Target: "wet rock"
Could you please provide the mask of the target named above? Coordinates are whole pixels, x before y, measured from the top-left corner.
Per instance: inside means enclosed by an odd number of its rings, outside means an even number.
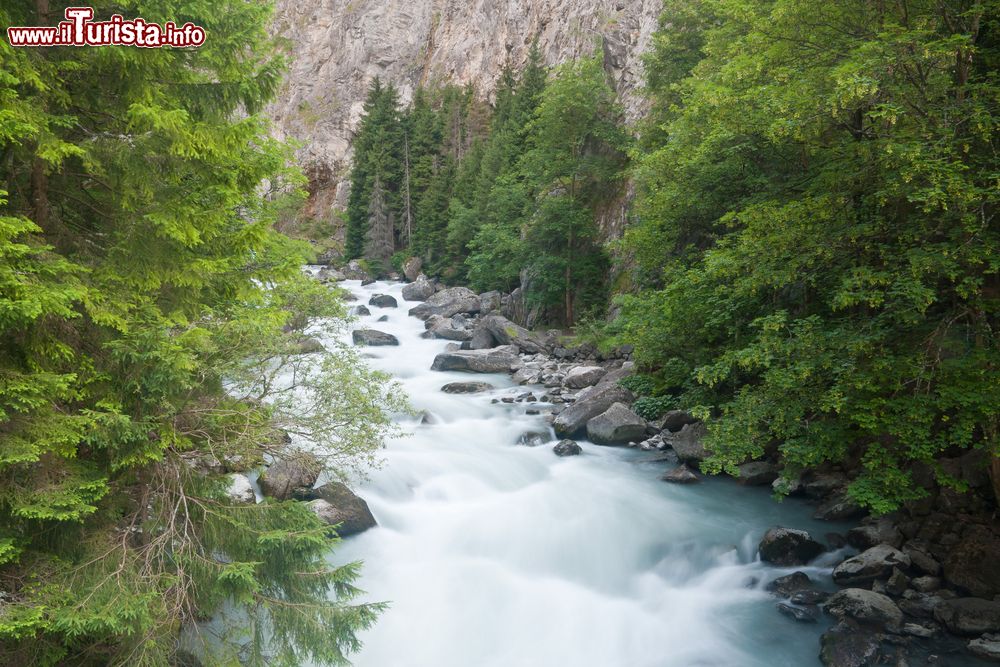
[[[343,275],[349,280],[362,280],[360,281],[370,280],[370,277],[364,269],[359,260],[354,259],[350,261],[344,268],[342,271]]]
[[[441,353],[436,356],[430,370],[441,371],[457,371],[483,373],[502,373],[509,372],[514,365],[519,361],[516,348],[512,346],[504,346],[486,350],[461,350]]]
[[[542,336],[520,326],[501,315],[492,314],[482,318],[480,326],[491,333],[494,339],[502,345],[514,345],[523,353],[534,354],[547,352],[547,347]]]
[[[938,629],[936,625],[928,624],[906,623],[901,627],[901,632],[906,635],[921,638],[930,638],[938,634]]]
[[[820,520],[833,521],[844,521],[861,517],[865,514],[865,510],[847,495],[846,491],[841,491],[834,494],[820,505],[813,517]]]
[[[595,385],[606,375],[607,370],[599,366],[577,366],[568,371],[563,380],[563,384],[570,389],[580,389]]]
[[[924,593],[928,593],[936,591],[941,588],[941,582],[940,578],[931,576],[921,576],[913,579],[910,584],[914,590]]]
[[[698,465],[710,455],[702,442],[707,433],[707,429],[702,422],[686,425],[677,433],[672,435],[669,442],[681,461],[690,464]]]
[[[394,335],[371,329],[357,329],[352,332],[352,339],[355,345],[362,346],[397,346],[400,344],[398,339]]]
[[[489,291],[479,295],[481,309],[481,313],[489,313],[500,310],[502,303],[502,294],[498,291]]]
[[[435,294],[436,288],[433,282],[426,278],[426,276],[420,275],[416,281],[406,285],[402,289],[402,297],[408,301],[424,301]]]
[[[350,314],[357,316],[371,316],[371,311],[367,306],[363,305],[358,305],[350,309]]]
[[[549,433],[545,432],[529,431],[520,435],[518,439],[517,444],[530,447],[537,447],[545,444],[551,440]]]
[[[848,481],[847,476],[842,473],[836,472],[830,473],[810,472],[803,475],[803,490],[808,497],[815,499],[824,499],[847,485]]]
[[[789,598],[796,593],[808,589],[812,584],[812,580],[804,573],[799,570],[791,574],[779,577],[765,585],[765,589],[782,597]]]
[[[556,455],[561,457],[574,456],[582,453],[582,449],[574,440],[564,439],[559,442],[553,447],[553,451]]]
[[[847,617],[855,619],[861,623],[884,627],[897,631],[901,626],[903,619],[903,613],[895,603],[888,596],[868,590],[857,588],[849,588],[838,592],[829,599],[826,605],[826,611],[841,620]]]
[[[586,427],[589,439],[596,444],[603,445],[623,444],[644,439],[647,426],[645,420],[637,415],[623,403],[614,403],[604,412],[589,420]]]
[[[847,532],[847,543],[860,550],[865,550],[880,544],[887,544],[898,549],[902,544],[904,537],[891,518],[883,517],[868,522],[864,525],[853,528]]]
[[[991,601],[979,598],[958,598],[942,601],[935,609],[935,619],[944,625],[950,632],[962,636],[976,636],[986,633],[992,633],[1000,631],[1000,602]]]
[[[903,612],[909,616],[927,619],[934,618],[936,610],[944,601],[939,595],[920,593],[914,590],[909,590],[904,592],[904,598],[898,602],[898,605]]]
[[[1000,635],[985,635],[977,639],[973,640],[968,643],[967,647],[970,652],[978,657],[995,662],[1000,662]]]
[[[285,500],[293,498],[303,498],[308,496],[317,480],[322,467],[321,462],[312,454],[302,452],[288,458],[278,460],[271,464],[261,475],[258,481],[264,495],[280,500]]]
[[[409,310],[408,314],[422,320],[426,320],[432,315],[440,315],[444,317],[451,317],[459,313],[474,314],[480,312],[480,303],[478,295],[465,287],[452,287],[437,292],[428,297],[426,301]]]
[[[813,606],[795,606],[784,603],[777,603],[776,607],[779,613],[789,617],[798,622],[811,623],[816,623],[819,618],[819,611],[817,607]]]
[[[886,591],[890,594],[898,597],[898,596],[902,595],[909,586],[909,578],[898,568],[893,568],[892,573],[886,583]]]
[[[319,340],[311,337],[302,337],[296,341],[294,353],[297,354],[311,354],[325,351],[325,348]]]
[[[965,532],[963,537],[948,554],[943,563],[944,577],[951,584],[965,590],[976,596],[990,598],[1000,594],[1000,568],[997,564],[997,559],[1000,554],[1000,538],[985,526],[973,526]]]
[[[385,322],[389,321],[389,319],[388,315],[383,315],[376,320],[378,322]]]
[[[877,633],[862,627],[854,621],[846,620],[838,623],[832,628],[822,635],[820,658],[825,667],[868,667],[877,663],[880,652],[880,642]]]
[[[833,572],[833,580],[840,585],[854,585],[868,583],[876,579],[886,578],[891,575],[894,567],[908,568],[911,563],[909,557],[902,552],[888,545],[878,545],[846,560],[835,568]]]
[[[365,286],[373,284],[376,282],[374,278],[368,277],[361,280],[361,286]]]
[[[738,467],[739,474],[736,479],[738,483],[749,486],[763,486],[770,485],[779,475],[779,469],[777,465],[773,463],[765,461],[756,461],[742,464]]]
[[[831,596],[827,592],[816,589],[807,589],[796,592],[790,597],[790,601],[795,604],[802,605],[817,605],[826,601]]]
[[[633,397],[630,391],[617,385],[610,385],[601,387],[593,387],[586,396],[580,398],[560,414],[552,424],[557,434],[572,437],[584,429],[588,421],[609,409],[614,403],[630,403]]]
[[[695,423],[699,420],[689,413],[682,410],[670,410],[657,420],[654,421],[655,428],[671,432],[675,432],[681,430],[684,426]]]
[[[934,576],[938,575],[941,571],[941,567],[937,560],[932,556],[923,548],[912,543],[903,546],[903,551],[911,560],[912,566],[921,573]]]
[[[477,326],[473,331],[470,339],[465,343],[463,343],[463,349],[477,350],[495,348],[498,344],[492,334],[487,330],[481,326]]]
[[[329,482],[314,490],[313,495],[316,499],[309,503],[311,509],[322,519],[330,525],[341,524],[337,530],[339,536],[345,536],[359,533],[377,525],[376,521],[371,512],[366,502],[345,485],[339,482]]]
[[[426,327],[431,336],[435,338],[461,342],[472,339],[472,332],[467,329],[465,320],[459,316],[448,318],[436,315],[434,315],[426,320]]]
[[[672,483],[679,484],[688,484],[697,483],[701,481],[698,475],[694,472],[685,464],[680,464],[675,468],[665,473],[661,476],[661,480]]]
[[[493,385],[485,382],[454,382],[444,385],[441,389],[442,392],[450,394],[473,394],[491,390],[495,388]]]
[[[406,279],[412,283],[418,279],[421,274],[423,263],[422,259],[418,257],[410,257],[403,263],[403,273]]]
[[[399,305],[393,296],[384,294],[374,294],[369,300],[369,305],[382,308],[395,308]]]
[[[805,531],[779,527],[773,527],[766,532],[758,547],[761,559],[765,562],[782,566],[804,565],[824,552],[824,547],[818,542],[812,539],[811,535]]]
[[[255,494],[249,478],[242,474],[237,473],[229,475],[230,483],[227,489],[227,495],[233,502],[241,504],[252,504],[256,502]]]

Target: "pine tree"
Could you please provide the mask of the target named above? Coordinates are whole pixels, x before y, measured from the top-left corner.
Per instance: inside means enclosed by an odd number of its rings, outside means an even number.
[[[379,176],[377,174],[371,191],[371,198],[368,213],[368,218],[365,256],[369,258],[384,262],[390,258],[394,251],[394,232],[393,215],[386,199],[386,193]]]

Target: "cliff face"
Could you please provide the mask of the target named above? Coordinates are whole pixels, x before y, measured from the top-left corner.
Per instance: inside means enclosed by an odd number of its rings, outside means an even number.
[[[532,42],[536,37],[546,64],[556,64],[576,56],[589,55],[603,37],[604,65],[621,96],[630,121],[642,114],[641,101],[637,93],[643,79],[641,57],[656,26],[663,0],[358,0],[277,0],[275,30],[286,42],[290,63],[289,75],[277,102],[269,109],[280,136],[301,142],[298,156],[310,179],[308,216],[321,219],[346,203],[352,137],[358,125],[368,85],[376,75],[396,85],[407,103],[417,85],[443,83],[471,84],[484,99],[490,99],[497,79],[506,61],[519,68],[525,61]],[[617,227],[620,212],[611,214],[608,227]]]

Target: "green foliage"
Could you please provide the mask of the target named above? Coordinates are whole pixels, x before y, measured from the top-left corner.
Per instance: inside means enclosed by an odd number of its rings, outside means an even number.
[[[643,396],[635,401],[632,408],[635,413],[646,420],[653,420],[661,416],[669,410],[677,407],[677,402],[675,397],[669,396]]]
[[[976,448],[998,453],[998,258],[996,129],[998,124],[998,3],[814,3],[797,0],[668,0],[653,52],[647,60],[653,111],[638,152],[639,222],[628,230],[624,250],[636,260],[635,279],[644,289],[622,300],[617,335],[636,344],[636,358],[689,406],[703,406],[715,457],[706,467],[729,470],[776,441],[789,469],[804,469],[829,461],[861,461],[851,495],[877,512],[887,511],[922,493],[911,477],[912,464]]]
[[[363,367],[352,351],[334,346],[324,355],[299,355],[301,339],[319,318],[344,318],[344,308],[329,291],[300,274],[307,248],[276,233],[272,226],[291,209],[279,192],[295,192],[303,180],[259,113],[275,92],[282,66],[267,35],[269,8],[260,2],[126,2],[129,12],[158,22],[191,20],[205,26],[210,37],[201,49],[12,49],[0,41],[0,418],[0,663],[14,665],[167,665],[182,627],[226,609],[238,610],[243,664],[343,663],[379,607],[352,603],[357,566],[330,568],[325,558],[337,538],[307,509],[293,503],[234,504],[221,470],[252,470],[266,457],[292,456],[297,448],[312,447],[335,474],[353,473],[373,462],[383,439],[392,429],[386,412],[402,408],[386,378]],[[0,8],[0,24],[38,24],[32,2]],[[211,642],[212,664],[234,664],[233,645]],[[104,18],[122,7],[98,2],[97,15]]]
[[[655,381],[651,376],[643,374],[637,374],[624,377],[618,381],[619,386],[629,390],[638,397],[647,397],[653,395],[656,388]]]

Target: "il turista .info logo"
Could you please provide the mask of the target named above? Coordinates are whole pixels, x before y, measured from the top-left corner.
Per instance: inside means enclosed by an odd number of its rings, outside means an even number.
[[[147,21],[141,18],[125,19],[120,15],[113,15],[108,21],[93,21],[94,11],[92,7],[70,7],[65,9],[65,19],[55,26],[21,27],[8,27],[6,31],[9,43],[14,47],[95,46],[129,46],[143,48],[154,48],[171,47],[176,48],[199,47],[206,41],[206,31],[202,27],[189,22],[181,26],[171,21],[161,24]]]

